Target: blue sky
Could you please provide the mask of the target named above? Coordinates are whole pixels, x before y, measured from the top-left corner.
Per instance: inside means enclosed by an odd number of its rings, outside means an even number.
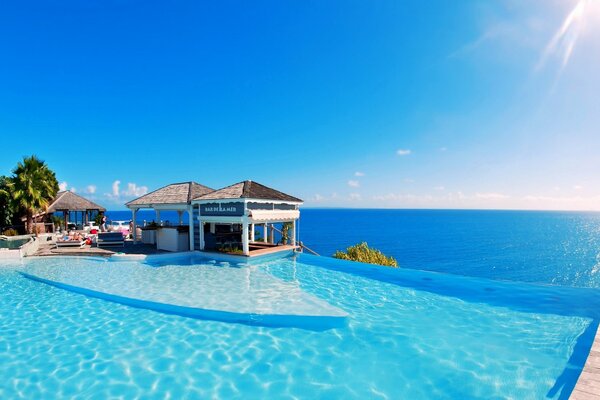
[[[306,199],[306,206],[325,207],[494,208],[600,210],[600,2],[596,0],[566,1],[504,1],[481,2],[323,1],[196,2],[101,1],[7,2],[0,8],[0,133],[3,141],[0,174],[8,174],[22,155],[35,154],[46,160],[64,186],[92,198],[111,209],[119,209],[130,198],[172,182],[192,180],[217,188],[245,179],[255,180]]]

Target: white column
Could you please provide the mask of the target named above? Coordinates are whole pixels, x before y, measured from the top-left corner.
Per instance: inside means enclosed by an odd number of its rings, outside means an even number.
[[[255,241],[255,226],[252,222],[252,224],[250,224],[250,241],[253,242]]]
[[[181,226],[183,222],[183,215],[184,211],[183,210],[179,210],[177,211],[178,213],[179,225]]]
[[[137,244],[137,236],[136,232],[137,228],[136,219],[137,209],[132,209],[132,219],[133,223],[132,227],[133,233],[132,231],[133,243],[136,244]]]
[[[268,241],[268,234],[267,223],[266,223],[264,224],[263,225],[263,240],[266,244]]]
[[[269,241],[271,244],[275,244],[274,239],[275,230],[272,228],[274,228],[272,223],[269,230]]]
[[[160,225],[160,210],[158,209],[155,210],[156,216],[156,223]]]
[[[210,223],[210,232],[213,234],[215,234],[216,230],[215,225],[217,224],[213,223]]]
[[[292,221],[291,234],[291,244],[292,246],[296,246],[296,221],[294,220]]]
[[[194,248],[194,223],[193,212],[194,206],[190,205],[188,208],[189,237],[189,247],[190,251],[196,250]]]
[[[204,250],[205,246],[204,237],[204,225],[198,216],[199,222],[199,245],[199,250]]]
[[[249,255],[249,238],[248,225],[247,221],[244,220],[242,223],[242,240],[243,254],[245,255]]]

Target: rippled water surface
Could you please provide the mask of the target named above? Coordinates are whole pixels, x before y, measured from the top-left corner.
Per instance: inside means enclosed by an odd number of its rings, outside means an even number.
[[[320,329],[344,324],[347,313],[340,309],[332,306],[325,301],[301,289],[297,281],[284,280],[266,272],[258,265],[235,263],[193,256],[160,258],[161,264],[121,260],[107,260],[100,258],[44,258],[33,261],[25,260],[26,267],[22,273],[28,278],[79,293],[130,305],[207,319],[261,324],[271,326],[289,326]]]
[[[103,399],[111,396],[155,398],[402,398],[517,398],[557,398],[566,396],[574,384],[591,344],[591,332],[595,329],[600,302],[597,290],[526,285],[409,270],[386,272],[305,256],[259,263],[252,266],[277,279],[297,285],[305,292],[349,313],[346,327],[321,331],[293,328],[272,328],[180,317],[92,298],[26,279],[13,266],[0,267],[0,377],[0,398],[48,398],[77,396]],[[180,268],[196,268],[190,262],[181,264]]]

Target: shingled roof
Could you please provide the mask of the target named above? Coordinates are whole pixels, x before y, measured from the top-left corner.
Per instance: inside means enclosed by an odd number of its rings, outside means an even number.
[[[70,191],[59,191],[55,199],[49,206],[46,212],[49,213],[54,213],[58,211],[63,211],[67,210],[72,211],[77,211],[98,210],[103,212],[107,210],[103,207],[85,198]]]
[[[145,206],[161,204],[189,204],[193,198],[212,192],[215,190],[203,185],[191,181],[189,182],[177,183],[168,185],[146,194],[127,203],[126,206]]]
[[[281,192],[263,185],[259,183],[248,180],[246,180],[195,198],[193,200],[205,200],[228,199],[246,198],[283,201],[296,202],[303,202],[303,200]]]

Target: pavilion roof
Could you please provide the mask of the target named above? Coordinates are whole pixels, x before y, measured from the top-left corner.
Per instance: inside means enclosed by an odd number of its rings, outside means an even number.
[[[77,211],[98,210],[103,212],[107,210],[103,207],[79,195],[70,191],[59,191],[56,197],[49,206],[46,212],[49,213],[53,213],[59,211]]]
[[[148,206],[164,204],[189,204],[193,198],[212,192],[214,190],[210,188],[192,181],[188,182],[176,183],[168,185],[146,194],[127,203],[125,205],[129,207],[136,206]]]
[[[245,198],[294,202],[303,202],[303,200],[276,190],[256,182],[250,180],[246,180],[194,198],[194,200],[206,200],[229,199]]]

